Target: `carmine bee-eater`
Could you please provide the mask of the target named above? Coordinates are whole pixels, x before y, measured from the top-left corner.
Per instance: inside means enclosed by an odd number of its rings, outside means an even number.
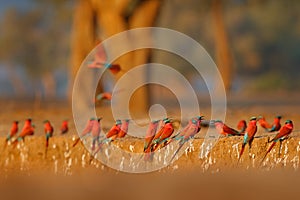
[[[170,161],[171,163],[175,157],[180,150],[186,142],[190,140],[192,137],[193,139],[195,135],[200,131],[201,127],[201,123],[198,123],[198,120],[194,119],[192,119],[192,123],[189,127],[184,136],[180,137],[179,140],[179,146],[177,150],[175,152]]]
[[[121,130],[122,121],[120,120],[116,120],[116,123],[115,124],[109,131],[106,135],[106,139],[107,138],[109,142],[114,140],[116,139],[118,135]]]
[[[216,128],[219,133],[220,134],[226,136],[239,136],[241,135],[240,132],[230,127],[225,124],[220,120],[216,120],[214,123]]]
[[[155,136],[153,139],[151,146],[151,152],[154,152],[159,146],[161,144],[165,143],[173,133],[174,132],[174,128],[170,120],[169,119],[165,119],[167,120],[164,120],[164,125],[161,129]]]
[[[12,137],[13,137],[17,134],[18,130],[18,123],[20,122],[16,121],[13,121],[9,134],[8,133],[7,137],[5,141],[5,144],[8,144],[6,143],[12,139]]]
[[[187,135],[187,132],[189,129],[193,124],[193,120],[197,120],[196,121],[197,124],[196,124],[198,128],[197,133],[200,131],[201,127],[201,123],[204,118],[204,116],[197,116],[197,117],[190,119],[187,125],[178,133],[169,140],[168,140],[167,144],[171,143],[174,140],[180,140],[185,136]]]
[[[280,144],[280,148],[281,150],[281,146],[282,142],[283,141],[288,138],[289,134],[293,131],[293,122],[291,120],[287,120],[285,123],[285,125],[281,127],[281,128],[274,138],[270,141],[268,142],[272,142],[271,146],[269,148],[266,153],[261,162],[263,162],[267,155],[272,149],[279,140]],[[280,155],[280,150],[279,152]]]
[[[103,45],[99,45],[96,50],[94,58],[94,61],[87,66],[90,68],[103,68],[103,67],[110,70],[113,74],[117,74],[120,70],[121,72],[121,68],[119,64],[111,64],[107,62],[107,56]]]
[[[84,129],[78,138],[75,139],[75,141],[72,146],[75,147],[78,143],[79,142],[81,137],[86,137],[89,133],[90,135],[93,125],[93,121],[95,120],[97,120],[93,117],[89,119]]]
[[[144,151],[145,153],[149,153],[150,151],[150,146],[155,135],[158,127],[158,124],[159,120],[155,120],[151,122],[150,123],[146,133],[144,147]]]
[[[258,122],[260,126],[266,130],[268,132],[271,127],[272,129],[272,125],[267,122],[265,118],[266,117],[260,116],[258,118]]]
[[[98,118],[97,120],[93,120],[93,126],[92,124],[91,134],[93,139],[92,140],[92,152],[95,148],[96,142],[99,146],[100,141],[101,125],[100,121],[101,121],[102,118]]]
[[[67,133],[69,129],[68,124],[68,120],[64,120],[62,123],[60,130],[60,134],[62,135]]]
[[[100,142],[98,145],[97,149],[95,151],[91,157],[93,158],[100,150],[103,144],[105,143],[109,143],[116,139],[121,129],[121,124],[122,124],[121,120],[116,120],[116,122],[114,126],[110,129],[106,135],[106,138],[101,141]]]
[[[124,119],[121,125],[120,130],[117,136],[117,138],[122,138],[126,136],[128,131],[129,123],[130,120],[128,119],[125,120]]]
[[[239,161],[244,151],[246,144],[249,144],[249,149],[251,149],[252,143],[254,139],[254,137],[257,131],[257,127],[256,123],[257,123],[256,117],[252,117],[249,122],[247,128],[245,132],[243,141],[242,146],[242,148],[239,155]]]
[[[27,136],[34,135],[34,131],[35,127],[32,123],[32,121],[29,117],[25,122],[23,127],[20,133],[17,138],[13,143],[14,147],[16,146],[18,142],[23,141],[24,141],[25,137]]]
[[[112,98],[112,94],[108,92],[104,92],[99,94],[96,96],[95,102],[96,101],[100,101],[105,99],[106,100],[111,100]]]
[[[271,129],[269,129],[269,132],[272,132],[279,131],[281,127],[280,121],[282,117],[280,116],[276,116],[274,119],[274,123],[272,125]]]
[[[238,129],[240,134],[243,135],[244,135],[245,132],[247,127],[247,124],[245,120],[240,120],[237,125],[237,129]]]
[[[49,145],[49,140],[53,135],[54,129],[49,120],[45,120],[44,123],[44,129],[46,140],[45,146],[46,148],[47,149]]]

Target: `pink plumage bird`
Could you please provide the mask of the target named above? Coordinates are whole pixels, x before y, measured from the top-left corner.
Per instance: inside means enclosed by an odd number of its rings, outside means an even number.
[[[16,121],[13,121],[9,134],[8,134],[6,139],[5,142],[6,143],[12,139],[12,136],[13,138],[16,134],[17,136],[18,130],[18,123],[20,122]]]
[[[91,68],[103,68],[103,67],[111,71],[111,73],[116,74],[121,71],[121,68],[119,64],[111,64],[107,62],[107,56],[103,45],[99,45],[96,49],[96,51],[94,57],[94,61],[89,64],[88,67]]]
[[[93,117],[89,119],[85,127],[80,135],[80,137],[76,138],[72,146],[75,147],[78,143],[79,142],[81,137],[85,137],[86,136],[90,133],[91,133],[93,125],[93,123],[95,119],[94,117]]]
[[[117,138],[122,138],[126,136],[128,131],[129,125],[130,120],[128,119],[125,120],[124,119],[121,125],[120,130],[117,136]]]
[[[183,146],[183,145],[197,134],[201,129],[201,121],[203,118],[203,116],[201,116],[196,119],[192,119],[191,122],[192,122],[189,126],[184,135],[176,139],[179,140],[179,146],[177,150],[175,152],[170,161],[170,163],[172,162],[177,154]]]
[[[159,146],[167,141],[173,133],[174,132],[174,128],[170,120],[169,119],[165,119],[167,120],[164,120],[164,125],[161,129],[155,136],[152,141],[151,148],[151,152],[153,152],[157,150]]]
[[[66,134],[68,132],[69,128],[68,124],[68,120],[64,120],[61,125],[60,132],[61,135]]]
[[[28,136],[34,135],[35,126],[32,124],[32,120],[33,119],[30,118],[26,119],[26,120],[22,129],[16,140],[13,143],[14,147],[16,147],[17,143],[21,141],[24,141],[25,137]]]
[[[145,153],[149,153],[150,151],[150,146],[155,135],[158,127],[158,124],[159,120],[155,120],[151,122],[150,123],[146,133],[144,145],[144,151]]]
[[[271,146],[270,146],[262,160],[262,163],[268,154],[279,140],[280,144],[280,149],[281,147],[282,141],[283,141],[290,135],[293,130],[293,122],[291,120],[287,120],[285,123],[285,125],[281,127],[281,128],[274,138],[270,141],[268,142],[272,142]],[[280,155],[280,152],[279,153]]]
[[[256,126],[257,121],[256,117],[252,117],[249,122],[246,130],[244,135],[244,139],[242,144],[242,148],[239,155],[239,161],[244,151],[246,144],[249,144],[249,149],[251,149],[252,143],[254,139],[254,137],[257,131],[257,124]]]
[[[98,143],[98,145],[100,144],[100,140],[101,126],[101,119],[103,118],[99,118],[96,120],[94,120],[92,121],[93,125],[92,123],[91,135],[93,139],[92,140],[92,147],[91,150],[92,148],[92,152],[95,148],[96,143]]]
[[[247,127],[247,124],[245,120],[240,120],[237,125],[237,129],[238,129],[240,134],[243,135],[244,135],[245,132]]]
[[[46,148],[47,149],[49,145],[49,140],[53,135],[54,129],[49,120],[45,120],[44,123],[44,129],[46,140],[45,146]]]
[[[225,124],[220,120],[216,120],[214,123],[216,128],[219,133],[220,134],[226,136],[239,136],[241,135],[240,132],[230,127]]]

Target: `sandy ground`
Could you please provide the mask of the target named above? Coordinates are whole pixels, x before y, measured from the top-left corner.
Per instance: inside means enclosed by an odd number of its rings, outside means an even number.
[[[280,156],[278,144],[270,153],[264,163],[261,164],[261,160],[268,146],[267,137],[256,138],[250,152],[247,147],[239,165],[237,161],[237,154],[240,149],[242,137],[221,138],[208,156],[199,159],[200,148],[205,132],[204,128],[193,142],[187,146],[181,157],[169,166],[154,172],[143,174],[136,174],[124,173],[110,168],[95,159],[89,164],[90,154],[81,143],[72,149],[73,140],[77,136],[72,119],[72,111],[70,105],[63,103],[56,103],[36,105],[25,103],[1,102],[2,110],[0,114],[0,194],[7,199],[14,199],[18,198],[27,199],[37,198],[50,199],[58,198],[62,199],[103,198],[107,197],[127,199],[140,199],[167,198],[176,199],[192,197],[210,199],[283,199],[299,198],[300,193],[298,189],[300,181],[299,164],[300,141],[298,132],[293,133],[293,137],[283,143]],[[295,126],[295,130],[299,130],[298,122],[300,121],[300,107],[297,103],[261,104],[232,102],[227,111],[226,123],[234,127],[239,119],[247,119],[252,116],[263,115],[271,121],[274,116],[278,114],[283,115],[283,119],[293,119]],[[3,147],[5,137],[10,127],[12,120],[16,119],[20,120],[21,127],[26,117],[31,117],[37,127],[35,136],[26,138],[25,143],[15,148],[11,146]],[[128,151],[140,152],[143,146],[142,140],[128,136],[126,139],[112,143]],[[42,120],[49,119],[55,127],[54,137],[50,141],[50,145],[46,156],[45,152]],[[67,118],[70,119],[70,130],[67,136],[60,136],[58,131],[61,121]],[[108,128],[113,121],[107,119],[104,123],[104,128]],[[257,135],[265,135],[264,131],[260,129]],[[204,115],[207,110],[203,109]],[[133,150],[129,146],[134,146]]]

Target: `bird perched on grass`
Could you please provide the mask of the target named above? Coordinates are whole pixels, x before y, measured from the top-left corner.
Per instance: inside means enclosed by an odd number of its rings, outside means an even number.
[[[60,134],[62,135],[67,133],[69,129],[68,124],[68,120],[64,120],[62,123],[60,130]]]
[[[16,121],[13,121],[10,131],[7,136],[6,140],[5,141],[5,146],[9,140],[10,141],[16,134],[17,136],[18,130],[18,123],[20,122]]]
[[[30,118],[26,119],[26,120],[22,129],[16,140],[13,143],[14,147],[16,146],[18,142],[23,141],[24,141],[25,137],[28,136],[34,135],[35,126],[32,124],[32,120],[33,119]]]
[[[201,123],[204,118],[204,116],[197,116],[197,117],[190,119],[187,125],[178,133],[174,136],[169,139],[167,143],[168,144],[172,142],[174,140],[179,140],[186,136],[189,129],[193,124],[193,120],[195,120],[197,124],[198,129],[196,133],[198,133],[200,131],[202,123]]]
[[[105,143],[109,143],[116,139],[121,129],[121,124],[122,124],[121,120],[116,120],[116,122],[114,126],[110,129],[106,135],[106,138],[101,141],[100,142],[98,145],[97,149],[95,151],[91,157],[92,159],[101,149],[103,144]]]
[[[156,150],[159,146],[160,145],[166,142],[173,133],[174,132],[174,128],[172,124],[170,119],[165,119],[164,121],[163,119],[164,125],[162,127],[154,137],[151,144],[151,152],[157,151]]]
[[[115,124],[109,131],[106,135],[106,141],[110,142],[116,139],[118,135],[121,130],[122,121],[120,120],[116,120],[116,123]]]
[[[281,127],[281,128],[274,138],[267,142],[272,142],[271,146],[269,148],[266,153],[261,162],[263,162],[267,155],[272,149],[279,140],[280,144],[280,148],[278,149],[281,149],[282,142],[286,139],[287,139],[289,135],[290,135],[293,130],[293,122],[290,120],[286,120],[285,125]],[[279,153],[280,155],[280,150]]]
[[[47,149],[49,145],[49,140],[53,135],[54,129],[49,120],[45,120],[44,123],[44,129],[46,140],[45,146],[46,148]]]
[[[92,152],[95,148],[95,146],[97,142],[99,146],[100,141],[101,125],[101,123],[100,122],[102,118],[97,118],[97,120],[93,120],[92,123],[93,123],[91,131],[92,139],[93,137],[92,142]]]
[[[280,121],[282,117],[280,116],[276,116],[274,119],[274,121],[272,125],[271,129],[268,130],[268,132],[272,132],[279,131],[281,127]]]
[[[192,122],[188,129],[185,133],[186,134],[176,139],[179,140],[179,146],[177,150],[175,152],[170,161],[171,163],[175,157],[180,150],[186,142],[190,140],[192,138],[200,131],[201,127],[201,123],[198,122],[202,119],[202,117],[200,120],[192,119],[191,122]]]
[[[121,125],[120,130],[117,136],[117,138],[122,138],[126,136],[128,131],[129,125],[130,120],[128,119],[125,120],[124,119]]]
[[[220,120],[216,120],[214,123],[216,128],[219,133],[220,134],[226,136],[238,136],[243,135],[240,132],[230,127],[225,124]]]
[[[75,147],[78,143],[79,142],[81,137],[85,137],[91,132],[93,125],[94,120],[97,120],[93,117],[89,119],[84,129],[78,138],[75,139],[75,141],[72,146]]]
[[[159,120],[154,120],[151,122],[150,123],[146,133],[144,145],[144,151],[145,153],[149,153],[150,151],[150,146],[155,135],[157,131],[158,125]]]
[[[237,128],[240,134],[243,135],[244,135],[245,132],[247,127],[247,124],[245,120],[240,120],[237,125]]]
[[[269,129],[273,126],[267,122],[265,118],[266,117],[260,116],[258,118],[258,122],[260,126],[266,130],[268,133],[269,131]]]
[[[242,146],[242,148],[239,155],[239,161],[244,151],[246,144],[249,144],[249,149],[251,149],[252,143],[254,139],[254,137],[257,131],[257,124],[256,126],[257,121],[256,117],[252,117],[249,122],[247,128],[245,132],[243,141]]]

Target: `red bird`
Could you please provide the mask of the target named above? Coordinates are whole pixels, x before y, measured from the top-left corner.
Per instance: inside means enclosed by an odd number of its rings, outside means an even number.
[[[242,148],[239,155],[239,161],[244,151],[246,144],[249,144],[249,149],[251,149],[252,143],[254,139],[254,137],[257,131],[257,127],[256,123],[257,123],[256,117],[252,117],[250,120],[250,123],[249,121],[248,126],[245,132],[244,136],[243,145],[242,143]]]
[[[221,135],[228,136],[239,136],[241,135],[240,132],[230,127],[225,124],[220,120],[216,120],[215,123],[214,122],[216,128]]]
[[[16,140],[13,143],[14,147],[16,146],[18,142],[23,141],[24,141],[25,137],[28,136],[34,135],[34,131],[35,127],[36,126],[32,125],[32,121],[30,118],[26,120],[22,129]]]
[[[241,120],[241,122],[240,120],[237,126],[237,130],[238,129],[240,134],[243,135],[244,135],[245,131],[246,131],[247,125],[245,120]]]
[[[60,130],[62,135],[67,133],[69,129],[68,124],[68,120],[64,120],[62,123]]]
[[[93,120],[93,125],[91,131],[92,139],[93,137],[92,144],[92,150],[96,149],[95,148],[96,142],[97,142],[99,146],[100,140],[99,142],[101,130],[101,126],[100,122],[102,118],[98,118],[97,120]]]
[[[195,119],[196,123],[196,124],[198,128],[198,129],[196,133],[198,133],[200,131],[201,127],[201,123],[204,118],[204,116],[199,116],[195,118],[193,118],[190,120],[189,120],[188,124],[184,127],[182,131],[181,131],[170,139],[169,141],[168,139],[167,145],[173,141],[174,139],[176,140],[180,140],[185,137],[185,136],[189,134],[187,133],[191,126],[193,126],[193,122]]]
[[[172,134],[173,134],[174,130],[173,126],[170,120],[169,119],[165,119],[167,120],[164,120],[165,125],[161,128],[161,130],[157,133],[153,139],[151,146],[151,152],[154,152],[159,146],[159,145],[164,143],[167,142],[167,141]]]
[[[274,120],[274,122],[271,128],[270,130],[269,128],[269,132],[272,132],[279,131],[281,127],[280,121],[282,117],[280,116],[276,116]]]
[[[87,66],[90,68],[103,68],[103,66],[107,69],[109,69],[113,74],[117,74],[120,70],[121,72],[121,68],[119,64],[111,64],[107,62],[107,58],[105,50],[103,46],[104,45],[99,45],[96,50],[95,56],[94,57],[94,61]]]
[[[12,138],[13,137],[17,134],[18,130],[18,124],[19,122],[18,121],[14,121],[12,124],[9,134],[8,134],[5,142],[5,146],[9,140],[10,141]]]
[[[156,120],[152,121],[149,125],[148,129],[146,133],[144,146],[144,150],[145,154],[147,151],[149,154],[150,150],[150,146],[155,135],[158,127],[158,124],[159,120]]]
[[[92,156],[93,157],[99,152],[103,144],[107,142],[109,143],[116,139],[117,136],[121,129],[121,124],[122,124],[121,120],[116,120],[116,123],[115,124],[109,131],[106,135],[106,139],[102,140],[98,145],[98,148],[97,148]]]
[[[108,92],[103,92],[105,93],[101,93],[97,95],[95,101],[100,101],[106,99],[104,100],[109,100],[109,102],[112,98],[112,94]]]
[[[281,146],[282,141],[284,141],[293,130],[293,122],[290,120],[288,120],[284,123],[286,124],[282,127],[281,128],[274,138],[270,141],[268,142],[273,142],[267,151],[265,155],[262,160],[262,162],[263,162],[267,155],[272,149],[279,140],[280,144],[280,148]],[[279,153],[280,155],[280,152]]]
[[[112,141],[116,139],[118,135],[121,130],[121,124],[122,124],[121,120],[116,120],[116,124],[112,127],[106,135],[106,138],[110,140],[107,141]]]
[[[200,131],[201,127],[201,123],[198,122],[199,121],[201,122],[202,118],[201,116],[201,119],[198,120],[194,119],[190,120],[192,121],[192,123],[189,127],[184,136],[180,137],[179,140],[179,147],[175,152],[170,161],[170,163],[171,163],[179,151],[187,141],[188,141],[192,138]]]
[[[117,137],[118,138],[122,138],[126,136],[128,131],[129,123],[129,121],[131,120],[127,119],[126,120],[125,119],[121,125],[120,129],[121,129],[118,134]]]
[[[78,143],[79,142],[81,137],[85,137],[91,132],[93,125],[93,121],[96,119],[93,117],[89,119],[84,129],[80,135],[75,141],[72,146],[75,147]]]
[[[267,122],[263,116],[259,116],[258,119],[258,121],[259,125],[267,131],[270,131],[267,129],[269,129],[273,126]]]
[[[44,123],[44,130],[46,137],[46,141],[45,145],[46,149],[48,148],[49,144],[49,140],[53,135],[54,129],[49,120],[45,120]]]

